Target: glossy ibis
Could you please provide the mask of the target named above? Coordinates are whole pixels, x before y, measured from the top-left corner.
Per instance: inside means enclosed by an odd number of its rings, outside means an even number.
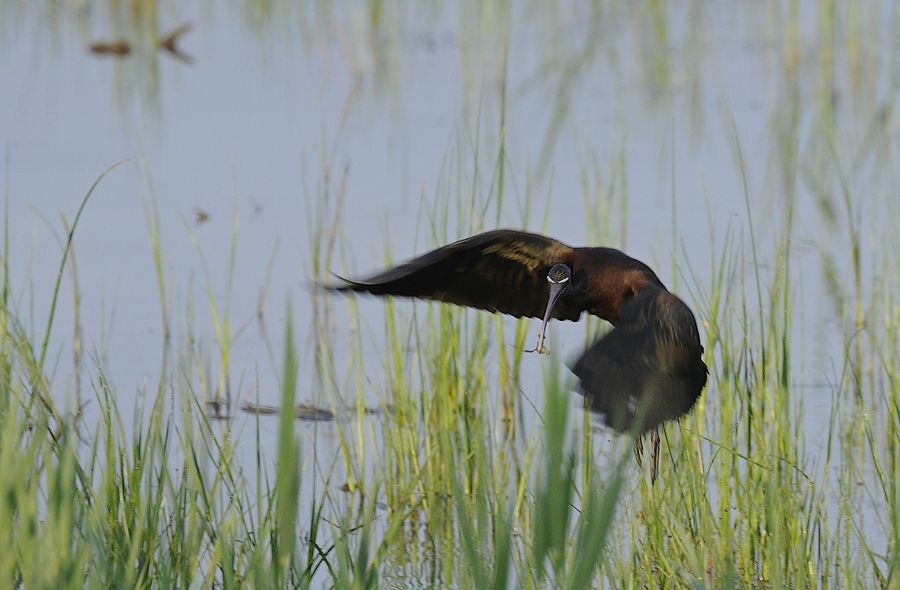
[[[640,463],[641,435],[652,432],[651,476],[655,480],[658,467],[659,427],[665,421],[678,419],[693,408],[708,378],[696,321],[687,305],[668,291],[650,267],[616,249],[601,247],[574,248],[542,235],[513,230],[495,230],[469,237],[362,280],[345,280],[344,284],[327,286],[332,290],[431,299],[521,317],[543,318],[536,350],[543,353],[548,319],[578,320],[583,311],[608,321],[615,327],[585,351],[572,368],[579,381],[589,409],[602,415],[606,424],[616,430],[637,435],[636,455]]]

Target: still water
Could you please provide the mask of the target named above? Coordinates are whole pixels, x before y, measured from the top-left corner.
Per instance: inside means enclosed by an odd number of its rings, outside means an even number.
[[[160,378],[168,324],[176,354],[194,350],[207,375],[174,375],[198,395],[215,390],[220,368],[213,307],[230,321],[229,391],[236,398],[277,406],[285,309],[291,308],[301,361],[299,401],[327,406],[312,377],[314,259],[340,275],[360,275],[477,231],[505,226],[540,231],[572,245],[612,245],[649,264],[704,322],[703,294],[723,253],[740,258],[739,271],[767,289],[780,256],[791,256],[794,358],[791,381],[818,401],[804,405],[811,452],[825,444],[814,425],[827,420],[845,357],[850,311],[835,285],[853,291],[847,243],[858,232],[863,260],[871,261],[897,207],[890,174],[898,122],[891,106],[897,81],[895,17],[890,6],[837,17],[830,39],[819,38],[817,2],[787,8],[775,3],[671,3],[661,16],[651,7],[612,2],[585,8],[572,3],[397,5],[374,17],[361,2],[301,9],[275,3],[253,11],[187,2],[157,15],[160,36],[186,22],[195,25],[177,40],[181,57],[156,49],[139,28],[75,2],[53,13],[5,6],[0,29],[0,120],[10,268],[15,305],[39,342],[46,322],[66,229],[95,178],[118,161],[89,199],[74,238],[74,263],[66,268],[48,356],[58,402],[72,411],[101,363],[127,417],[139,391],[154,391]],[[378,383],[384,339],[380,301],[359,301],[369,378]],[[556,324],[550,338],[564,359],[584,346],[584,326]],[[534,356],[523,363],[523,394],[539,402],[547,358]],[[88,51],[92,42],[122,38],[135,46],[121,57]],[[71,351],[77,322],[83,352],[79,377]],[[878,263],[865,263],[860,284],[870,285]],[[334,244],[333,258],[317,253],[318,242]],[[160,267],[155,264],[153,243],[158,234]],[[347,327],[334,340],[352,338]],[[344,301],[330,303],[341,315]]]

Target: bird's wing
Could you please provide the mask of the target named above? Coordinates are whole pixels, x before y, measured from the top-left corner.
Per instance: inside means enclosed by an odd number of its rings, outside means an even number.
[[[367,292],[377,295],[390,295],[429,299],[503,313],[517,317],[543,317],[549,294],[547,274],[552,265],[559,262],[571,264],[573,250],[567,245],[541,235],[513,230],[495,230],[473,236],[440,248],[363,280],[346,280],[345,284],[327,287],[333,290]],[[580,309],[561,301],[554,307],[553,318],[576,320],[581,313]]]
[[[695,319],[689,308],[678,298],[662,288],[653,286],[645,289],[621,306],[617,326],[588,349],[575,364],[573,371],[580,380],[582,391],[592,410],[603,415],[606,423],[620,432],[642,433],[653,429],[665,421],[679,418],[694,406],[707,379],[707,369],[701,358],[703,352]]]

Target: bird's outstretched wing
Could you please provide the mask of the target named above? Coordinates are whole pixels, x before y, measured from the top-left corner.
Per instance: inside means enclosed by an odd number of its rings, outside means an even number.
[[[700,343],[696,321],[690,309],[679,299],[661,287],[652,286],[645,289],[621,306],[616,327],[585,351],[572,369],[581,382],[582,392],[591,410],[603,415],[606,424],[618,431],[639,434],[652,430],[665,421],[679,418],[694,406],[707,380],[707,368],[702,359],[703,348]]]
[[[325,286],[331,290],[365,292],[377,295],[389,295],[429,299],[501,313],[517,317],[542,317],[547,305],[549,291],[546,274],[554,263],[572,263],[573,248],[545,236],[514,230],[494,230],[467,238],[432,251],[407,262],[362,280],[345,280],[345,284]],[[554,307],[552,318],[577,320],[582,310],[561,301]]]

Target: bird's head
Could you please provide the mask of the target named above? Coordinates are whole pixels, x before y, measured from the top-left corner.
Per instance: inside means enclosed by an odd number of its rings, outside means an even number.
[[[548,272],[547,278],[549,286],[549,293],[548,304],[545,315],[545,319],[549,319],[553,307],[557,301],[571,286],[572,273],[570,267],[560,263],[552,266]]]
[[[549,287],[549,293],[547,305],[543,320],[536,350],[540,353],[546,353],[550,352],[543,346],[547,325],[552,313],[553,307],[560,297],[570,288],[572,275],[571,270],[567,265],[559,263],[552,266],[549,270],[547,275],[547,279]]]
[[[559,290],[560,294],[570,286],[572,275],[571,269],[565,264],[560,263],[552,266],[548,272],[547,279],[550,286],[551,293]]]

